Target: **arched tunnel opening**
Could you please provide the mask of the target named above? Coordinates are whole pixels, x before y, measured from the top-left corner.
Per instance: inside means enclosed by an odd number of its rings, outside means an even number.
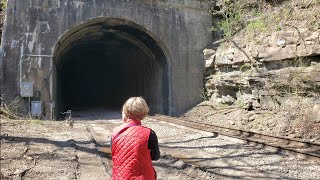
[[[150,108],[150,114],[158,113],[163,114],[168,114],[168,89],[167,60],[165,54],[156,41],[143,30],[131,26],[126,23],[119,23],[118,20],[110,22],[98,22],[76,30],[60,41],[54,55],[56,68],[56,116],[59,120],[59,115],[63,112],[69,110],[77,111],[86,110],[97,108],[107,109],[120,110],[122,105],[129,97],[138,96],[145,98]]]

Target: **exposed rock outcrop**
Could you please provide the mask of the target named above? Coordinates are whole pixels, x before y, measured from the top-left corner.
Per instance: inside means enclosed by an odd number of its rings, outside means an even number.
[[[255,45],[251,42],[244,45],[238,45],[236,40],[226,46],[220,46],[216,49],[208,49],[204,50],[207,71],[211,68],[211,73],[206,78],[205,86],[208,98],[216,98],[218,93],[220,97],[229,95],[238,99],[237,93],[242,92],[252,94],[253,99],[260,99],[256,96],[271,96],[288,94],[289,93],[303,95],[314,95],[320,92],[320,45],[319,32],[305,32],[308,36],[293,43],[289,44],[289,39],[297,39],[294,35],[291,37],[277,39],[279,32],[269,37],[269,44]],[[281,32],[281,34],[290,34],[290,33]]]
[[[241,14],[250,19],[228,19],[228,23],[238,20],[236,25],[247,24],[241,30],[229,32],[223,40],[216,41],[203,51],[205,59],[205,75],[204,79],[206,103],[215,108],[230,106],[236,109],[232,113],[216,114],[209,118],[205,117],[203,119],[214,119],[215,124],[240,128],[270,134],[295,138],[302,138],[320,142],[320,135],[319,131],[320,125],[320,42],[320,1],[299,1],[295,0],[277,1],[260,1],[261,5],[254,1],[244,0],[240,7],[258,7],[260,12],[250,9],[242,9],[242,11],[249,12],[256,11],[252,14],[259,14],[259,18],[246,14]],[[229,12],[228,17],[222,11],[222,17],[229,18],[235,15]],[[225,11],[229,9],[219,7]],[[230,3],[225,5],[231,7]]]
[[[262,23],[253,30],[249,28],[250,23],[232,37],[226,37],[224,41],[217,41],[203,51],[205,59],[205,65],[206,71],[205,84],[206,98],[222,103],[230,104],[231,101],[225,101],[226,97],[229,96],[235,99],[234,103],[239,103],[239,99],[246,104],[250,103],[254,107],[264,107],[262,97],[273,97],[280,96],[295,95],[319,97],[320,89],[320,26],[316,26],[320,21],[320,16],[317,12],[320,8],[320,3],[312,1],[301,2],[293,0],[281,3],[275,5],[267,2],[260,7],[262,13],[271,13],[269,16],[280,19],[277,26],[282,28],[272,31],[273,26],[265,24],[271,21],[264,14],[254,20],[246,20]],[[244,1],[241,7],[245,6],[252,7],[255,3],[248,1]],[[309,21],[299,21],[299,14],[308,17]],[[229,3],[224,5],[232,6]],[[223,10],[228,9],[219,7]],[[285,17],[290,15],[293,17]]]

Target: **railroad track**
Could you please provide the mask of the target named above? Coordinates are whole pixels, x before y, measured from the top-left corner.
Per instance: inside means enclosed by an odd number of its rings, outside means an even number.
[[[157,120],[187,127],[208,132],[214,132],[224,136],[230,137],[243,140],[249,144],[252,143],[260,144],[264,147],[269,147],[276,148],[280,152],[284,152],[293,153],[296,155],[301,156],[307,159],[312,159],[314,158],[318,160],[320,159],[320,144],[299,140],[282,137],[277,137],[275,136],[262,134],[249,131],[242,130],[213,125],[211,124],[201,123],[193,121],[180,119],[178,118],[161,115],[157,115],[150,118]]]

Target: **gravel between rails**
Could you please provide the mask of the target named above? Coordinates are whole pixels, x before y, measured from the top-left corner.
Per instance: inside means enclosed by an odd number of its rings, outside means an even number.
[[[289,155],[279,153],[277,150],[267,149],[259,145],[246,144],[241,141],[212,133],[204,132],[181,126],[170,124],[149,119],[149,120],[144,121],[144,124],[156,131],[159,139],[161,151],[171,155],[180,159],[187,163],[192,164],[204,171],[210,173],[211,177],[215,179],[319,179],[320,165],[319,161],[311,160],[305,160],[302,158],[289,156]]]
[[[168,123],[153,120],[152,117],[148,117],[142,124],[153,129],[157,134],[159,140],[159,144],[162,156],[159,161],[154,161],[154,165],[158,175],[158,179],[173,179],[227,179],[314,179],[318,179],[319,175],[320,165],[319,161],[309,160],[280,153],[275,149],[269,149],[260,145],[248,144],[240,140],[218,135],[214,133],[205,132],[198,130]],[[121,124],[121,120],[112,119],[114,120],[101,121],[101,126],[108,127],[113,127],[116,125]],[[112,128],[106,128],[107,133],[111,134]]]

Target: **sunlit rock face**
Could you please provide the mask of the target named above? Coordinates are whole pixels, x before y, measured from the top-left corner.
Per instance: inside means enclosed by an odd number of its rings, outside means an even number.
[[[318,97],[320,92],[320,45],[319,32],[313,31],[308,31],[302,29],[300,33],[292,31],[284,31],[273,33],[263,38],[262,44],[257,44],[252,41],[240,41],[240,39],[235,39],[234,42],[227,45],[221,45],[212,49],[207,49],[204,51],[206,64],[210,64],[205,69],[208,71],[205,85],[208,98],[221,98],[224,96],[229,95],[242,101],[244,96],[250,94],[250,98],[246,98],[245,102],[254,102],[258,108],[264,103],[261,99],[279,96],[279,98],[288,95],[296,95]],[[260,100],[258,104],[256,100]]]
[[[227,16],[231,25],[237,24],[241,26],[229,26],[229,29],[225,28],[226,32],[222,33],[221,38],[211,44],[203,51],[205,59],[205,97],[219,103],[231,104],[246,107],[250,105],[257,108],[273,109],[279,107],[288,96],[299,96],[313,99],[314,103],[310,103],[310,107],[317,103],[320,97],[320,47],[319,14],[320,6],[318,2],[314,1],[261,1],[264,3],[259,3],[251,1],[242,1],[237,4],[224,1],[219,1],[219,16],[215,18],[223,22]],[[230,13],[232,6],[239,8],[234,13],[241,14],[236,21],[225,14],[233,15]],[[236,99],[231,101],[229,96]],[[218,22],[215,26],[219,26]]]

